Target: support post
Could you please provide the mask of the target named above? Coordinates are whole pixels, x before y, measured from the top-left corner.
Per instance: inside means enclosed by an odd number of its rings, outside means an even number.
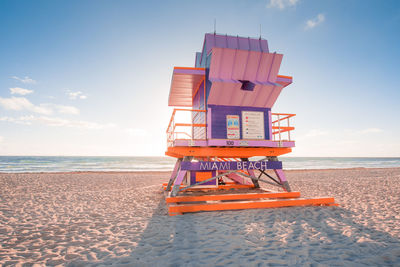
[[[180,158],[176,161],[175,166],[171,175],[170,179],[166,188],[166,191],[170,191],[171,189],[171,187],[177,176],[178,170],[180,169],[181,161],[182,163],[182,158]]]
[[[280,182],[284,190],[288,192],[291,192],[291,189],[289,184],[282,169],[274,169],[274,171]],[[268,161],[278,161],[278,158],[275,156],[271,157],[268,157]]]
[[[255,189],[256,188],[260,188],[259,183],[256,177],[255,177],[254,170],[247,170],[250,175],[250,176],[254,177],[254,179],[251,179],[253,184],[254,184]],[[249,161],[248,158],[241,158],[242,161]]]
[[[282,169],[274,169],[275,174],[276,174],[280,181],[282,186],[283,187],[285,191],[290,192],[291,192],[291,189],[289,184],[287,180],[286,179],[286,178]]]
[[[187,171],[185,170],[179,170],[177,174],[177,176],[174,182],[174,185],[171,192],[170,196],[175,197],[177,194],[179,190],[181,184],[185,175],[186,175]],[[192,161],[193,157],[191,156],[186,156],[183,158],[183,162],[188,162]]]

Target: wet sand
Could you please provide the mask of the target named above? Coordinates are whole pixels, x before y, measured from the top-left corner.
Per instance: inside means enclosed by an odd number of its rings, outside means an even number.
[[[0,265],[58,265],[81,266],[91,265],[102,266],[108,265],[123,266],[232,266],[327,265],[343,265],[347,266],[380,265],[387,266],[400,265],[400,168],[384,169],[362,169],[285,171],[293,191],[301,191],[303,197],[334,196],[340,207],[303,207],[199,213],[168,217],[161,184],[169,179],[169,172],[84,173],[70,173],[12,174],[0,173]]]

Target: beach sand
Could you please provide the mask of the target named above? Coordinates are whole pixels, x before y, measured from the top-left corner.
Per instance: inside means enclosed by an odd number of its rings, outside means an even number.
[[[168,181],[168,172],[83,173],[0,174],[0,265],[59,265],[82,266],[90,265],[141,266],[273,266],[286,265],[327,266],[400,265],[400,168],[386,169],[362,169],[285,171],[293,191],[301,191],[303,197],[334,196],[340,207],[302,207],[199,213],[168,217],[161,184]]]

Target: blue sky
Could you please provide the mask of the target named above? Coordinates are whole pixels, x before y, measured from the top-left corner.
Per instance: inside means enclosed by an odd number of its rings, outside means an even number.
[[[204,33],[214,31],[214,17],[217,21],[217,33],[258,37],[260,23],[262,37],[269,41],[270,50],[284,54],[280,74],[293,76],[293,84],[285,88],[273,109],[273,112],[297,113],[294,121],[296,146],[292,156],[400,156],[400,103],[399,76],[400,48],[400,1],[307,1],[303,0],[223,1],[13,1],[2,0],[0,7],[0,155],[163,155],[166,145],[165,130],[172,111],[167,102],[173,66],[194,66],[194,53],[201,50]]]

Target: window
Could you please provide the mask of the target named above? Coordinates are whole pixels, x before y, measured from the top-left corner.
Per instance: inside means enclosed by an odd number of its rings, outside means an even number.
[[[254,83],[247,80],[238,80],[242,83],[241,90],[249,91],[253,91],[255,86],[255,84]]]

